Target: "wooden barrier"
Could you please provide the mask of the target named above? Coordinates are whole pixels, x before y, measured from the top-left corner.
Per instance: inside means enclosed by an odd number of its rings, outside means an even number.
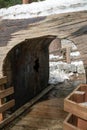
[[[64,104],[64,110],[70,113],[72,113],[65,119],[64,124],[64,130],[87,130],[87,84],[83,84],[79,85],[66,99],[65,97]]]
[[[65,97],[64,104],[64,110],[73,114],[77,116],[78,117],[83,118],[81,119],[87,120],[87,84],[83,84],[79,85],[66,99]]]
[[[69,47],[67,47],[66,50],[66,59],[67,63],[71,63],[70,52],[71,52],[71,48]]]
[[[5,118],[5,112],[9,109],[15,105],[15,100],[13,99],[8,100],[10,101],[6,101],[6,97],[12,95],[14,92],[14,88],[12,87],[6,88],[7,81],[7,77],[2,77],[0,80],[0,121],[4,120]]]
[[[7,118],[1,121],[0,124],[0,130],[8,124],[10,123],[16,118],[20,115],[25,111],[28,109],[36,102],[42,97],[44,96],[42,95],[44,95],[49,92],[49,91],[55,87],[54,85],[51,85],[49,86],[42,91],[39,93],[41,94],[39,94],[28,102],[22,106],[13,113]]]
[[[62,130],[87,130],[87,121],[86,121],[83,119],[79,118],[76,116],[72,114],[69,114],[65,120],[64,123],[64,127],[63,125],[64,129]]]

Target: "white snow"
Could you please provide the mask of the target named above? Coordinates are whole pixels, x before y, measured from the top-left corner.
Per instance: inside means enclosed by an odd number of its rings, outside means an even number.
[[[82,102],[84,103],[80,103],[78,104],[84,107],[87,107],[87,102]]]
[[[73,50],[77,50],[77,48],[75,44],[73,43],[74,42],[67,39],[62,39],[61,42],[61,47],[63,48],[70,47],[72,51]]]
[[[83,91],[75,91],[74,94],[78,94],[82,95],[86,93]]]
[[[50,54],[49,57],[50,60],[55,59],[63,59],[63,56],[56,55]]]
[[[49,83],[52,84],[58,84],[56,83],[64,82],[65,79],[69,79],[69,74],[65,74],[64,71],[59,72],[58,70],[54,70],[53,73],[51,70],[50,74]]]
[[[74,61],[70,63],[73,64],[77,66],[79,65],[83,65],[83,61]]]
[[[54,84],[58,84],[60,82],[64,82],[64,80],[69,80],[72,75],[74,75],[74,73],[76,73],[78,77],[79,74],[84,74],[85,72],[84,68],[83,61],[75,61],[71,62],[71,64],[66,63],[66,62],[59,61],[57,62],[49,62],[50,75],[49,76],[49,83]],[[67,46],[71,48],[71,50],[72,50],[74,51],[75,49],[75,52],[71,52],[70,55],[72,57],[78,57],[80,55],[79,51],[77,51],[76,52],[77,48],[73,42],[67,39],[63,39],[62,38],[61,43],[62,48],[66,48]],[[49,59],[51,60],[55,59],[56,60],[64,58],[61,56],[61,57],[58,55],[56,55],[50,54]]]
[[[2,19],[20,19],[29,18],[41,16],[45,16],[53,14],[57,14],[62,13],[71,12],[83,10],[87,10],[87,0],[44,0],[46,1],[38,2],[34,2],[30,4],[25,4],[17,5],[7,8],[0,9],[0,17],[2,17]]]
[[[70,72],[70,73],[65,72],[63,67],[65,67],[65,65],[68,69],[68,65],[66,63],[62,62],[49,62],[49,72],[50,70],[49,79],[49,83],[52,84],[56,84],[60,82],[64,82],[65,79],[69,80],[69,77],[74,73]]]
[[[80,55],[80,52],[78,51],[74,52],[72,52],[71,51],[70,56],[75,57]]]
[[[68,81],[70,78],[70,76],[74,75],[74,71],[75,72],[78,74],[84,74],[85,72],[84,68],[83,63],[84,62],[80,61],[71,62],[71,64],[67,64],[67,63],[60,61],[62,62],[58,61],[60,62],[49,62],[49,70],[50,68],[49,72],[50,70],[49,79],[49,83],[52,84],[56,84],[61,82],[65,82],[63,81],[67,79]]]

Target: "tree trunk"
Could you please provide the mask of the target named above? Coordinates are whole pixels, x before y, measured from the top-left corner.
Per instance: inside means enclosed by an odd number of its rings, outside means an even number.
[[[23,5],[24,4],[28,4],[29,2],[29,0],[22,0]]]

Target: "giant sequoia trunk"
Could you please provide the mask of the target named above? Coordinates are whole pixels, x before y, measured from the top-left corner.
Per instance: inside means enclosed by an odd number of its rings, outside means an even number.
[[[32,0],[22,0],[23,5],[24,4],[27,4],[32,2]]]
[[[32,39],[26,40],[13,48],[8,54],[4,62],[3,71],[4,69],[4,74],[7,75],[8,79],[9,85],[13,85],[14,87],[15,92],[14,96],[16,103],[15,109],[19,108],[19,107],[27,102],[32,98],[38,94],[42,90],[47,87],[49,76],[49,53],[48,48],[50,43],[55,37],[51,36],[53,37],[43,37]]]

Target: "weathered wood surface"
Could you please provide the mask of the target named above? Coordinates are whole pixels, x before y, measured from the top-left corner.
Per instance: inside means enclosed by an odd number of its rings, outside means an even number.
[[[6,110],[7,110],[14,106],[15,104],[15,100],[14,99],[10,99],[9,101],[6,100],[6,96],[7,97],[13,94],[14,92],[14,88],[12,87],[6,88],[7,84],[7,77],[3,76],[5,77],[0,78],[0,124],[5,118],[6,114]]]
[[[11,87],[0,91],[0,99],[10,95],[14,93],[14,89],[15,88]]]
[[[5,76],[1,78],[0,79],[0,85],[8,83],[7,82],[7,77]]]
[[[82,58],[83,62],[84,60],[85,69],[87,65],[87,59],[86,61],[87,53],[87,17],[87,11],[83,11],[85,12],[79,12],[69,13],[54,15],[46,17],[37,18],[31,19],[11,20],[1,20],[0,23],[0,75],[2,76],[3,61],[5,58],[7,54],[12,48],[20,43],[26,39],[30,39],[32,38],[44,36],[49,35],[54,35],[59,37],[57,38],[64,38],[72,40],[77,46],[77,47],[81,54]]]
[[[73,120],[73,115],[71,114],[69,114],[65,120],[64,123],[63,130],[82,130],[84,129],[80,129],[77,125],[77,119],[74,118]]]
[[[9,128],[7,127],[6,126],[6,130],[8,129],[9,130],[17,130],[15,129],[20,130],[58,130],[56,129],[64,130],[62,129],[64,118],[66,117],[67,113],[65,111],[64,113],[63,106],[63,100],[64,102],[63,98],[55,98],[51,99],[41,100],[38,102],[33,106],[30,109],[29,108],[25,114],[16,119],[19,119],[15,121],[17,122],[13,122]]]
[[[81,118],[87,121],[87,84],[82,84],[78,86],[68,97],[64,99],[64,110],[73,114],[76,115],[76,116]],[[83,105],[81,104],[84,103]]]
[[[18,118],[18,116],[19,116],[25,111],[28,109],[30,108],[28,107],[30,107],[36,102],[44,95],[49,91],[52,89],[53,89],[54,86],[50,85],[52,86],[50,86],[46,88],[39,94],[27,103],[25,104],[21,107],[8,117],[2,121],[0,123],[0,129],[4,127],[4,126],[8,124],[16,118]],[[7,104],[5,104],[0,107],[0,111],[5,111],[5,108],[7,110],[9,108],[14,105],[15,101],[14,103],[14,100],[9,101]]]
[[[9,109],[15,105],[15,100],[13,99],[9,101],[8,102],[1,105],[0,106],[0,113],[1,113]]]
[[[5,88],[4,84],[5,86],[7,82],[7,77],[3,76],[5,77],[0,78],[0,97],[1,95],[0,102],[0,109],[3,103],[4,105],[5,100],[3,98],[1,93]],[[4,118],[5,113],[2,112],[4,111],[0,111],[0,120],[1,122]]]
[[[70,114],[69,114],[65,120],[64,123],[64,128],[63,126],[64,130],[87,130],[87,121],[83,119],[77,117],[77,116]]]

